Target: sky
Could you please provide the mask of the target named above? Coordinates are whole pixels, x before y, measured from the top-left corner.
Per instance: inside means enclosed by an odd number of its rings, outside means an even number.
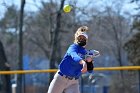
[[[89,2],[92,4],[89,4],[89,7],[96,7],[102,9],[102,7],[106,5],[110,5],[111,6],[113,2],[117,0],[76,0],[77,2],[77,6],[75,7],[81,7],[86,6]],[[22,0],[0,0],[0,18],[2,18],[6,10],[6,6],[8,6],[14,4],[16,5],[19,10],[20,8],[20,1]],[[133,9],[139,7],[134,3],[129,3],[130,0],[121,0],[119,1],[124,2],[124,4],[122,8],[122,12],[124,13],[127,12],[131,14],[133,14],[131,15],[138,13]],[[26,0],[25,10],[31,12],[31,11],[34,12],[38,10],[39,9],[35,6],[41,6],[40,2],[41,0]],[[71,0],[66,0],[69,1],[65,3],[68,4],[68,2]],[[48,2],[47,1],[49,0],[42,0]],[[52,0],[55,1],[59,1],[57,0]]]

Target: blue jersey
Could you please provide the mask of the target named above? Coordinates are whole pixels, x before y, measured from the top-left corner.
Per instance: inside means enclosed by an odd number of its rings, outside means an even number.
[[[59,66],[60,71],[64,74],[70,76],[75,77],[79,77],[81,74],[81,70],[83,66],[79,63],[82,59],[84,59],[86,53],[86,49],[81,46],[80,46],[77,44],[74,44],[70,45],[70,46],[67,51]]]

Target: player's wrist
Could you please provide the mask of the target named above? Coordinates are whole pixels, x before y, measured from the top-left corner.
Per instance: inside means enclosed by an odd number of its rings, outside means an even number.
[[[82,60],[78,63],[82,64],[86,64],[87,63],[83,60]]]

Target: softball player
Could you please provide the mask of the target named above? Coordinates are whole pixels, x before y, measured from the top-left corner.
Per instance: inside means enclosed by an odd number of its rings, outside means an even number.
[[[59,65],[59,69],[54,76],[54,77],[50,84],[48,91],[48,93],[80,93],[79,88],[79,82],[78,80],[82,73],[88,72],[87,71],[87,63],[85,61],[85,56],[87,52],[85,48],[88,38],[88,36],[86,32],[88,31],[88,27],[87,26],[83,26],[79,28],[78,29],[75,34],[75,39],[73,44],[69,46],[69,47],[60,64]],[[92,62],[92,58],[89,58],[88,56],[87,62]],[[93,68],[92,69],[93,71]]]

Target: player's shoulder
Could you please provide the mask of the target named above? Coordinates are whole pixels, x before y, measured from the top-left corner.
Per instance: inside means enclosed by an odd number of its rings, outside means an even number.
[[[79,47],[77,46],[79,45],[74,43],[69,46],[71,47],[76,47],[74,48]]]
[[[72,49],[77,50],[78,49],[78,45],[74,43],[70,45],[68,49],[69,50],[74,50]]]

